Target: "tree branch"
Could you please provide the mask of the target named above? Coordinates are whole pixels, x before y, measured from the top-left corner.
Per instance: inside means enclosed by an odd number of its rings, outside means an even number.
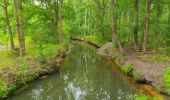
[[[5,6],[1,3],[0,2],[0,6],[4,7]]]

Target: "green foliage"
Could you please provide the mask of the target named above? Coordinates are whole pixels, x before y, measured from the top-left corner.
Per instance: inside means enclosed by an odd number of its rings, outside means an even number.
[[[165,71],[163,78],[164,86],[168,88],[170,88],[170,67],[168,67]]]
[[[170,47],[167,47],[166,50],[166,54],[170,56]]]
[[[16,89],[16,86],[15,85],[7,87],[8,86],[1,86],[0,84],[0,98],[4,98],[8,96],[10,90],[11,91],[12,91]]]
[[[39,53],[39,63],[41,64],[45,64],[46,62],[46,57],[44,53],[43,43],[41,42],[37,43],[38,48],[37,46],[37,48]]]
[[[155,61],[162,62],[170,60],[169,59],[169,57],[163,54],[157,54],[155,55],[154,55],[151,59]]]
[[[8,45],[9,39],[7,35],[0,34],[0,38],[1,36],[0,40],[0,44],[2,44],[6,46]]]
[[[6,86],[0,86],[0,98],[4,98],[7,97],[8,93],[8,87]]]
[[[149,61],[162,62],[169,61],[170,57],[164,54],[155,53],[154,55],[143,55],[139,57],[141,60],[145,61]]]
[[[127,100],[162,100],[162,98],[158,97],[154,97],[150,96],[142,91],[139,92],[134,94],[131,94],[127,96]]]
[[[133,67],[130,63],[129,65],[122,65],[121,68],[122,72],[127,75],[131,74],[132,70],[133,72]]]
[[[135,71],[134,70],[132,74],[134,78],[136,78],[140,76],[140,73],[139,73]]]

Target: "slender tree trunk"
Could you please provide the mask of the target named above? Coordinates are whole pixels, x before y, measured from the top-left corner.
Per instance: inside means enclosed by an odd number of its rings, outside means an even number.
[[[56,29],[56,33],[58,29],[59,17],[59,9],[58,0],[55,0],[54,4],[55,2],[55,18],[56,18],[55,23],[56,27],[55,25]]]
[[[15,19],[16,23],[16,27],[17,31],[16,29],[18,35],[19,45],[20,43],[20,39],[21,37],[20,32],[20,28],[19,17],[18,8],[18,4],[17,0],[13,0],[14,9]]]
[[[119,40],[118,35],[117,37],[118,29],[118,17],[114,20],[116,21],[115,26],[115,30],[116,34],[115,37],[117,45],[118,45],[119,56],[120,60],[123,55],[123,48],[120,41]]]
[[[57,29],[55,28],[57,28],[55,24],[54,13],[53,15],[52,8],[52,4],[51,0],[48,0],[48,4],[50,9],[49,8],[49,12],[51,23],[51,27],[53,36],[55,36],[56,32]]]
[[[139,50],[138,37],[138,29],[139,15],[139,0],[135,0],[135,4],[134,2],[135,6],[135,13],[134,11],[135,15],[135,19],[134,30],[134,47],[137,52]]]
[[[112,42],[114,50],[115,49],[117,45],[118,47],[119,52],[119,56],[120,60],[123,54],[123,49],[121,44],[118,38],[117,33],[117,19],[118,17],[115,12],[115,7],[116,3],[115,5],[116,1],[114,0],[112,0],[113,10],[113,15],[112,28]]]
[[[146,10],[145,21],[144,34],[143,48],[143,52],[144,54],[147,50],[148,38],[149,32],[149,28],[150,14],[150,0],[146,0]]]
[[[160,0],[156,0],[157,2],[157,19],[156,24],[156,28],[155,32],[156,30],[155,35],[155,45],[153,46],[158,47],[159,45],[160,40],[159,42],[160,27],[161,27],[160,24],[161,10],[161,6],[160,2],[161,4]]]
[[[22,0],[18,0],[19,2],[19,15],[20,29],[20,33],[21,35],[20,44],[21,42],[20,47],[20,56],[24,56],[25,54],[25,39],[24,26],[23,18],[22,11]]]
[[[112,18],[113,16],[112,21],[112,25],[111,23],[112,27],[112,42],[113,48],[116,48],[116,34],[115,21],[115,16],[114,11],[115,13],[114,9],[115,11],[115,0],[112,0],[113,10],[113,14]]]
[[[62,0],[60,0],[60,47],[62,47],[62,32],[63,34],[62,27]]]
[[[25,54],[25,42],[24,27],[23,21],[22,10],[22,2],[19,0],[13,0],[14,5],[14,9],[16,21],[17,32],[18,34],[19,46],[20,56],[22,56],[22,58]]]
[[[14,50],[15,48],[13,39],[13,35],[11,29],[9,18],[8,13],[7,4],[6,0],[4,0],[4,9],[6,22],[7,31],[9,36],[11,49]]]

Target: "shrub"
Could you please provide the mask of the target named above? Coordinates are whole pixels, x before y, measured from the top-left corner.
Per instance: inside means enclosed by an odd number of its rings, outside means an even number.
[[[121,69],[124,74],[128,75],[133,71],[133,67],[130,63],[129,65],[125,65],[121,66]]]
[[[16,89],[16,87],[17,86],[13,85],[8,87],[6,86],[0,86],[0,98],[6,98],[10,90],[11,91],[12,91]]]
[[[37,45],[38,45],[37,48],[39,52],[39,63],[41,64],[45,64],[46,62],[46,57],[44,52],[43,43],[42,42],[38,42]]]

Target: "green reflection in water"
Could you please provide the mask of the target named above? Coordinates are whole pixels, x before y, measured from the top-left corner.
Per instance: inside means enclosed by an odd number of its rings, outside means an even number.
[[[131,93],[131,88],[132,90],[133,85],[123,79],[123,76],[117,71],[113,71],[112,68],[112,64],[108,62],[108,60],[96,55],[95,51],[93,48],[86,46],[76,46],[73,50],[72,52],[65,60],[61,70],[60,69],[60,74],[51,75],[48,79],[40,80],[34,82],[33,86],[19,94],[9,98],[9,100],[125,100],[126,96],[127,95]]]

